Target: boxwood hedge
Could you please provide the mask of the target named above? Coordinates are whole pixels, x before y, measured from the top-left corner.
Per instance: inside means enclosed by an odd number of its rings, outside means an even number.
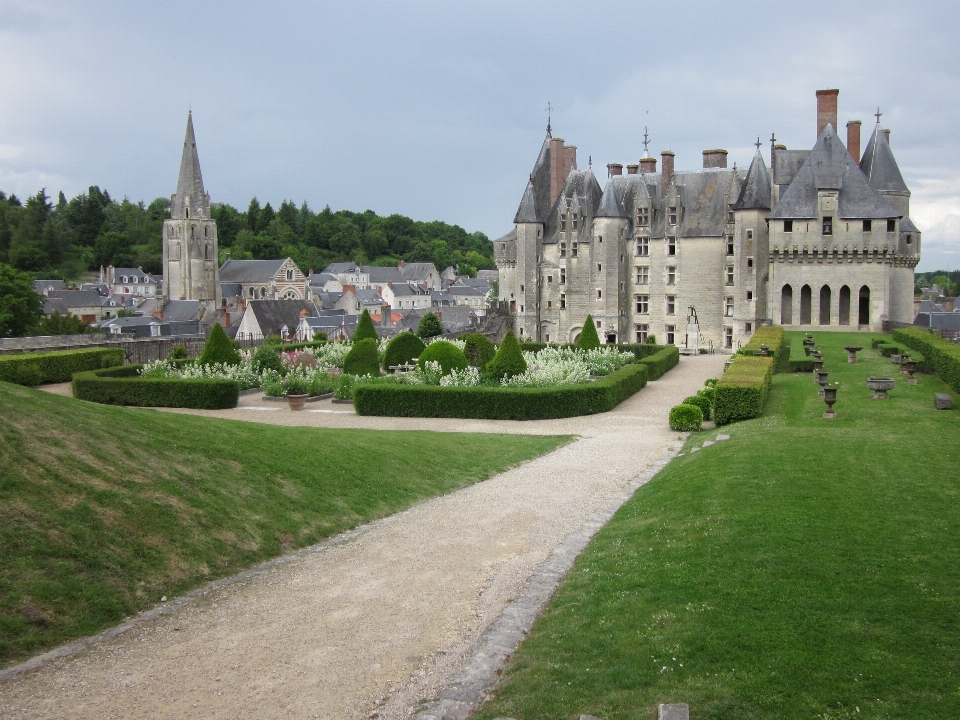
[[[956,392],[960,393],[960,345],[949,342],[923,329],[906,328],[893,331],[893,336],[896,341],[913,350],[922,354],[924,358],[924,365],[934,372]]]
[[[671,430],[684,432],[697,431],[701,429],[704,418],[700,408],[696,405],[685,402],[671,408],[669,415],[669,426]]]
[[[110,348],[98,347],[87,349],[14,354],[0,356],[0,381],[33,386],[45,383],[69,382],[74,373],[94,370],[122,365],[125,360],[125,351],[121,348]]]
[[[678,348],[673,346],[639,345],[620,346],[626,351],[631,351],[635,349],[645,348],[653,351],[643,355],[637,359],[636,364],[647,367],[648,371],[648,380],[656,380],[678,364],[680,356]]]
[[[781,362],[785,347],[784,333],[783,326],[762,326],[756,329],[748,343],[736,353],[745,356],[759,356],[761,345],[767,345],[770,353],[774,360],[773,365],[774,369],[782,367]]]
[[[120,367],[78,373],[74,375],[72,385],[74,398],[105,404],[153,407],[176,407],[206,409],[226,409],[236,407],[239,394],[239,384],[231,380],[159,378],[143,378],[138,374],[143,365],[133,364]]]
[[[718,426],[741,420],[759,417],[762,413],[774,368],[774,358],[741,356],[734,356],[733,363],[726,371],[716,386],[716,395],[713,410],[714,421]]]
[[[609,411],[645,386],[648,376],[647,365],[632,364],[623,367],[615,372],[594,382],[550,388],[450,387],[400,385],[359,385],[354,391],[354,406],[358,415],[400,416],[405,417],[443,417],[492,419],[527,420],[558,418],[599,413]]]

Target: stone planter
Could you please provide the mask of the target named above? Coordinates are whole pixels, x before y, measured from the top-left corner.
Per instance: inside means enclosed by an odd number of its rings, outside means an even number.
[[[827,409],[822,416],[826,419],[836,419],[837,415],[833,408],[836,401],[836,397],[838,388],[834,387],[825,387],[823,390],[825,403],[828,405]]]
[[[870,399],[888,399],[887,391],[893,389],[894,385],[894,380],[890,378],[868,378],[866,381],[867,386],[872,392]]]
[[[914,376],[916,369],[917,361],[913,360],[908,360],[901,363],[902,372],[906,372],[908,375],[907,384],[917,385],[917,380]]]
[[[828,372],[822,370],[816,373],[817,382],[820,386],[820,389],[818,393],[819,396],[824,397],[824,389],[827,383]]]
[[[813,362],[813,371],[815,379],[818,373],[823,371],[823,359],[815,359]]]
[[[863,346],[848,345],[850,346],[844,346],[844,348],[848,353],[848,358],[847,362],[851,364],[856,364],[858,361],[856,353],[863,349]]]
[[[767,357],[770,356],[769,348],[770,347],[764,344],[760,344],[759,355],[763,357]]]
[[[291,409],[296,411],[303,410],[308,396],[307,394],[288,394],[286,397],[290,411]]]

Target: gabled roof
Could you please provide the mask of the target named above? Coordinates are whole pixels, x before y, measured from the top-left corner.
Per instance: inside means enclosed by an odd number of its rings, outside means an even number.
[[[406,281],[403,273],[398,266],[365,266],[364,270],[368,275],[370,283],[385,283],[389,282],[402,283]]]
[[[218,273],[221,285],[225,283],[269,283],[277,275],[287,259],[275,260],[230,260],[225,262]]]
[[[775,148],[773,151],[773,183],[781,186],[788,185],[793,181],[800,169],[806,161],[809,156],[811,151],[807,150],[790,150],[783,148]]]
[[[53,300],[54,299],[61,301],[66,308],[90,307],[100,307],[107,298],[94,290],[62,290],[60,291],[51,291],[48,297]]]
[[[878,191],[895,193],[910,194],[886,138],[885,134],[878,123],[862,157],[860,164],[860,168],[872,184]]]
[[[614,187],[614,182],[609,180],[604,190],[598,207],[594,217],[600,218],[625,218],[629,217]]]
[[[679,226],[677,232],[678,237],[723,237],[727,220],[727,201],[734,199],[726,197],[726,191],[735,173],[734,169],[706,170],[674,174],[674,181],[679,197],[680,211]]]
[[[333,309],[335,305],[341,298],[343,294],[342,292],[314,292],[313,297],[321,311],[326,310]]]
[[[42,293],[46,291],[62,291],[67,289],[65,281],[57,279],[53,279],[49,280],[33,280],[33,289],[37,292]]]
[[[253,313],[264,337],[278,333],[285,324],[289,330],[294,330],[298,326],[301,311],[306,310],[309,316],[317,316],[319,312],[313,302],[297,300],[250,300],[247,305],[249,311]]]
[[[402,282],[393,285],[390,289],[395,296],[403,296],[405,297],[419,295],[428,295],[431,291],[419,285]]]
[[[406,263],[400,268],[403,278],[406,282],[419,282],[428,280],[432,274],[437,272],[434,263]]]
[[[823,190],[838,190],[838,218],[878,219],[897,217],[899,214],[870,183],[836,134],[832,126],[828,124],[793,181],[783,193],[779,203],[770,214],[769,218],[818,218],[818,191]]]
[[[163,306],[162,311],[164,320],[173,321],[185,321],[198,319],[200,311],[200,301],[196,300],[170,300]]]
[[[578,201],[582,220],[579,231],[580,240],[589,235],[593,219],[600,204],[602,196],[602,189],[590,168],[586,170],[573,170],[568,174],[564,187],[545,220],[544,243],[557,243],[559,226],[559,216],[561,209],[566,207],[567,202]]]
[[[196,142],[192,120],[192,113],[188,111],[188,119],[176,194],[172,197],[171,212],[171,218],[179,218],[183,217],[185,197],[189,196],[193,205],[200,204],[206,207],[209,203],[209,199],[205,193],[196,146]]]
[[[342,262],[340,263],[332,263],[325,268],[321,273],[336,275],[338,274],[354,272],[358,266],[353,262]]]
[[[771,206],[771,190],[770,177],[761,153],[758,149],[748,170],[747,175],[741,187],[740,194],[734,206],[735,210],[752,209],[764,209],[769,210]]]

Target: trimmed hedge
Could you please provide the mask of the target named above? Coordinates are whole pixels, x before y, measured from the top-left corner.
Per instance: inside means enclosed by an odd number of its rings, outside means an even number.
[[[581,349],[586,350],[594,349],[600,347],[601,343],[596,328],[596,324],[591,314],[588,314],[579,338],[577,339],[576,346]]]
[[[685,401],[682,404],[675,406],[670,410],[669,417],[669,426],[671,430],[684,432],[691,431],[698,431],[702,428],[703,416],[700,407],[694,404],[690,404]]]
[[[769,348],[770,353],[773,358],[773,368],[780,368],[783,354],[785,350],[784,329],[780,326],[762,326],[756,329],[748,343],[736,353],[740,356],[758,356],[760,352],[760,346],[766,344]]]
[[[893,336],[895,340],[909,348],[922,354],[924,358],[924,365],[930,369],[956,392],[960,393],[960,345],[947,341],[934,334],[922,329],[906,328],[893,331]]]
[[[901,349],[898,345],[887,342],[877,346],[877,349],[883,357],[891,357],[892,355],[901,353]]]
[[[505,377],[510,377],[521,374],[526,371],[527,365],[522,353],[522,349],[512,330],[508,330],[493,359],[488,362],[486,369],[487,373],[499,380]]]
[[[648,380],[655,380],[660,378],[668,371],[677,365],[680,357],[679,348],[672,346],[640,345],[632,345],[624,348],[649,348],[655,351],[637,360],[635,364],[648,368]]]
[[[371,338],[378,341],[379,337],[367,309],[365,307],[352,336],[352,341],[357,342],[361,340]]]
[[[701,421],[710,419],[711,404],[711,399],[705,395],[699,394],[685,398],[682,402],[682,405],[692,405],[698,407],[702,412]]]
[[[742,356],[734,356],[733,363],[726,371],[716,386],[716,397],[713,410],[714,421],[718,426],[741,420],[760,417],[766,399],[774,369],[774,358]]]
[[[439,363],[444,375],[450,374],[451,370],[463,370],[467,368],[469,363],[465,354],[455,345],[447,341],[440,340],[430,344],[419,354],[418,366],[423,369],[426,363],[431,361]]]
[[[380,368],[378,352],[378,341],[372,338],[367,338],[353,343],[352,348],[347,354],[344,360],[343,373],[357,376],[370,375],[377,378],[380,373]]]
[[[477,367],[482,373],[488,364],[496,354],[496,346],[485,335],[478,333],[467,334],[464,338],[465,343],[464,352],[471,366]]]
[[[279,351],[291,351],[300,350],[306,348],[314,348],[323,346],[329,343],[324,332],[318,332],[313,336],[318,339],[309,342],[277,345],[273,346]],[[322,339],[318,337],[322,335]]]
[[[201,355],[197,363],[203,365],[222,363],[235,365],[240,363],[240,356],[232,341],[227,337],[222,327],[218,323],[214,323]]]
[[[411,332],[403,332],[394,337],[386,346],[383,361],[383,370],[388,372],[390,367],[407,364],[414,359],[419,357],[426,347],[425,343],[418,336]]]
[[[594,382],[551,388],[452,387],[370,384],[357,386],[354,392],[354,406],[358,415],[371,415],[409,417],[439,417],[485,419],[529,420],[559,418],[607,412],[640,390],[647,382],[647,367],[632,363]]]
[[[123,365],[126,356],[123,348],[107,348],[99,347],[89,349],[26,353],[0,356],[0,381],[31,386],[47,383],[69,382],[75,373],[95,370]]]
[[[231,380],[159,378],[142,378],[139,374],[142,365],[135,364],[114,368],[78,373],[73,376],[72,389],[74,398],[105,404],[152,407],[177,407],[203,409],[229,409],[237,406],[240,384]]]
[[[797,353],[793,353],[793,345],[787,345],[789,357],[789,372],[813,372],[815,357],[806,355],[802,348],[802,343]]]

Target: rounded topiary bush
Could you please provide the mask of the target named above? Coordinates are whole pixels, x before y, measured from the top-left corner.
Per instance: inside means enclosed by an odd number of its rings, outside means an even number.
[[[468,334],[464,339],[465,343],[464,353],[470,365],[476,367],[483,373],[487,365],[496,356],[496,346],[485,335],[478,333]]]
[[[380,374],[377,339],[367,338],[353,343],[352,347],[344,359],[343,373],[356,376],[370,375],[376,377]]]
[[[510,377],[521,374],[526,371],[527,365],[518,342],[512,330],[508,330],[493,359],[487,364],[486,373],[500,380],[505,377]]]
[[[443,334],[444,330],[441,320],[434,312],[428,312],[420,320],[416,334],[421,338],[425,339]]]
[[[705,420],[709,420],[712,403],[709,397],[699,393],[697,395],[688,397],[683,400],[683,404],[690,405],[694,405],[700,408],[702,412],[702,418]]]
[[[207,365],[217,363],[224,363],[234,365],[240,363],[240,356],[231,340],[227,337],[222,327],[215,323],[212,328],[209,338],[206,342],[198,363],[202,365]]]
[[[253,366],[258,366],[261,373],[265,370],[272,370],[283,376],[285,369],[275,345],[269,344],[264,344],[257,350],[252,359]]]
[[[583,350],[589,350],[599,348],[601,344],[596,329],[596,323],[592,317],[592,315],[588,315],[584,323],[584,326],[576,343],[576,347]]]
[[[424,368],[426,362],[434,361],[439,363],[445,376],[452,370],[464,370],[468,365],[467,356],[455,345],[446,341],[436,341],[428,346],[419,356],[418,366]]]
[[[364,309],[362,313],[352,337],[353,342],[371,338],[377,340],[378,336],[372,320],[367,309]]]
[[[383,369],[388,371],[391,366],[407,364],[414,359],[420,357],[426,346],[418,336],[411,332],[404,332],[393,338],[386,347],[383,362]]]
[[[669,426],[672,431],[699,431],[702,425],[703,419],[703,414],[699,406],[687,404],[680,404],[672,408],[669,415]]]

